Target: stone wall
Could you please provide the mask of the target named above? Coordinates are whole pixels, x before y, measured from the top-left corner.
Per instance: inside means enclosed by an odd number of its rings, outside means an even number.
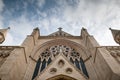
[[[104,48],[100,46],[99,47],[99,43],[98,45],[96,41],[92,36],[90,36],[87,38],[87,42],[86,46],[88,50],[92,56],[91,62],[92,66],[94,69],[97,75],[97,80],[119,80],[120,78],[119,74],[118,77],[114,78],[116,77],[112,78],[111,76],[112,76],[117,73],[120,74],[117,72],[120,72],[120,69],[118,69],[119,66],[118,65],[115,61],[111,56],[108,51]],[[119,70],[116,70],[117,69]]]
[[[13,50],[11,54],[4,63],[1,67],[0,70],[0,76],[1,80],[22,80],[25,74],[25,72],[27,64],[25,58],[24,49],[22,48],[17,48]]]

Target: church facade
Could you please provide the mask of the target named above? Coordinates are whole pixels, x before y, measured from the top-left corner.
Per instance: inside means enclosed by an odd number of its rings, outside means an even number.
[[[53,33],[46,36],[44,36],[40,35],[40,32],[38,28],[35,28],[31,34],[26,37],[26,38],[20,46],[0,46],[0,80],[120,80],[120,46],[100,46],[92,35],[89,34],[86,29],[82,28],[80,36],[74,36],[70,34],[63,31],[62,32],[62,28],[59,28],[59,30]]]

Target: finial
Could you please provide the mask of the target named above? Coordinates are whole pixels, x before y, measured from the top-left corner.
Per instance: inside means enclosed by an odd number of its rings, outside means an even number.
[[[35,30],[39,30],[39,28],[37,27],[35,28],[33,29]]]
[[[83,30],[87,30],[83,27],[82,28]]]
[[[6,28],[9,29],[10,29],[10,27]]]
[[[120,46],[120,30],[112,29],[110,28],[111,31],[114,39],[116,43],[118,43]]]
[[[57,28],[60,30],[58,31],[62,31],[62,28],[61,27]]]
[[[111,28],[108,29],[113,30]]]

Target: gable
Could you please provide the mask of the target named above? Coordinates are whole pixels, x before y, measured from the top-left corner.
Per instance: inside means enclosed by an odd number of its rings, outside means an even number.
[[[48,79],[49,80],[49,78],[60,75],[70,76],[68,77],[76,78],[73,80],[77,79],[78,80],[86,80],[86,78],[83,73],[68,61],[66,57],[62,54],[60,54],[54,59],[55,60],[51,62],[45,70],[43,70],[43,72],[39,74],[36,78],[38,80],[44,80]]]
[[[47,36],[72,36],[72,35],[63,31],[62,32],[62,28],[57,28],[60,30],[49,35]]]

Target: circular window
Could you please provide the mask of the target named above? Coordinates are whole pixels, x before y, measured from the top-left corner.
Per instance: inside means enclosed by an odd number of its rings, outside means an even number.
[[[56,68],[51,68],[50,71],[50,73],[54,74],[55,72],[56,74],[57,70]]]
[[[66,73],[70,74],[70,72],[71,74],[73,70],[71,68],[67,68],[66,71]]]
[[[61,60],[58,62],[59,67],[63,67],[65,63],[63,62],[65,61]]]

